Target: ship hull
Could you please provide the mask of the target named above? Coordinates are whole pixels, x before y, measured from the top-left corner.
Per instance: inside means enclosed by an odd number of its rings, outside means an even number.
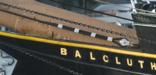
[[[41,75],[45,74],[47,75],[54,74],[61,75],[59,74],[70,75],[104,75],[102,74],[109,75],[114,75],[118,74],[123,75],[127,75],[148,74],[155,74],[155,71],[150,69],[151,68],[150,63],[152,63],[156,62],[154,57],[150,57],[154,55],[147,54],[143,54],[136,52],[129,52],[114,50],[110,48],[105,48],[97,46],[81,44],[77,44],[73,43],[56,41],[52,41],[44,39],[39,39],[31,37],[23,36],[15,35],[17,34],[0,33],[0,48],[11,55],[15,57],[18,61],[17,65],[14,71],[14,75]],[[129,59],[133,61],[133,65],[128,64],[125,60]],[[141,62],[141,61],[145,63],[142,67],[140,63],[137,62]],[[106,50],[109,49],[111,50]]]
[[[139,75],[137,74],[124,72],[113,70],[108,69],[104,68],[102,68],[91,66],[80,64],[75,63],[71,62],[56,60],[58,59],[53,59],[45,57],[47,59],[52,60],[52,62],[59,64],[64,67],[69,68],[75,71],[77,73],[72,73],[62,70],[55,66],[52,66],[44,62],[41,62],[41,61],[28,56],[24,55],[19,52],[18,52],[11,48],[4,46],[0,48],[4,49],[3,50],[12,55],[16,58],[17,58],[19,62],[17,64],[15,69],[14,70],[13,75],[63,75],[61,74],[66,75],[77,75],[81,74],[86,75],[117,75],[115,74],[124,75]]]
[[[144,52],[152,53],[156,53],[156,45],[155,47],[156,42],[155,44],[156,38],[155,40],[156,34],[155,36],[156,32],[156,26],[155,25],[147,24],[135,24],[135,29],[136,27],[137,34],[139,38],[139,43],[140,47],[144,50]]]

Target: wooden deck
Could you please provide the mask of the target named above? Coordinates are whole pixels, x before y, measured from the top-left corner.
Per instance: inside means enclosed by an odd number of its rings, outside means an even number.
[[[138,40],[136,35],[136,31],[134,29],[130,29],[122,27],[115,25],[113,25],[103,21],[95,19],[92,18],[87,16],[75,13],[62,9],[37,2],[34,0],[1,0],[0,2],[15,6],[29,10],[30,10],[41,13],[51,16],[57,17],[62,19],[64,20],[61,20],[54,18],[33,13],[25,11],[21,11],[10,8],[6,9],[9,11],[19,14],[24,15],[28,17],[33,18],[44,21],[52,22],[75,28],[76,28],[90,32],[93,32],[102,35],[117,38],[125,38],[129,39],[132,43],[137,44],[138,44]],[[117,46],[117,45],[111,42],[108,42],[104,40],[86,36],[69,31],[56,28],[48,26],[45,26],[47,25],[32,21],[28,19],[27,19],[7,13],[1,11],[0,14],[0,23],[9,25],[11,27],[12,24],[12,27],[20,31],[24,31],[27,33],[32,34],[34,34],[32,35],[41,33],[40,35],[46,34],[47,35],[52,36],[52,33],[56,34],[55,39],[64,39],[61,37],[63,37],[69,40],[73,40],[83,42],[99,44],[104,45],[113,46]],[[26,29],[27,27],[27,30],[22,29],[22,28],[24,25]],[[43,29],[42,30],[42,25],[44,25],[45,28]],[[64,21],[65,20],[67,21]],[[72,22],[69,22],[70,21]],[[37,29],[34,29],[35,28]]]

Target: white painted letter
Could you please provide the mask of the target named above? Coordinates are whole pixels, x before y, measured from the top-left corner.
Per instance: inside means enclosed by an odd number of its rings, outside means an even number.
[[[90,59],[92,60],[96,60],[96,58],[94,57],[92,52],[90,52]]]
[[[103,55],[103,61],[107,63],[109,62],[109,57],[107,55]]]
[[[152,63],[151,61],[151,70],[156,70],[156,63]]]
[[[65,56],[69,53],[67,53],[67,49],[65,48],[61,48],[60,50],[60,54]]]
[[[115,57],[116,63],[116,64],[120,65],[121,63],[118,58],[119,57]]]
[[[132,67],[133,63],[133,60],[128,58],[127,59],[127,65],[131,67]]]
[[[142,60],[138,60],[139,64],[140,64],[140,68],[143,69],[144,68],[143,63],[144,65],[144,61]]]
[[[75,56],[77,58],[81,58],[81,55],[79,51],[77,50],[76,49]]]

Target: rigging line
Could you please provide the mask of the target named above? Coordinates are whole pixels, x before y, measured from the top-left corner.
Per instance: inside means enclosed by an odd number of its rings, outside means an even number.
[[[97,11],[87,8],[80,7],[72,4],[69,4],[62,2],[54,0],[49,0],[51,1],[62,4],[74,7],[74,8],[78,8],[86,11],[86,10],[92,12],[101,14],[110,16],[122,19],[130,21],[134,21],[134,20],[123,17],[113,15],[99,11]]]
[[[4,45],[13,49],[28,56],[31,57],[32,57],[43,62],[48,64],[52,66],[54,66],[60,69],[65,71],[74,75],[83,75],[83,74],[70,69],[71,68],[67,68],[54,62],[53,62],[42,57],[40,57],[36,55],[29,52],[27,51],[31,51],[24,48],[18,47],[5,42],[1,40],[0,39],[0,44],[3,45]],[[56,57],[56,59],[57,59],[57,58]]]

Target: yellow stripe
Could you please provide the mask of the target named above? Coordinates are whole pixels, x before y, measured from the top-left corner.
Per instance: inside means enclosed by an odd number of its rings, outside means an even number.
[[[47,43],[52,44],[62,45],[66,46],[77,47],[83,48],[92,49],[103,51],[107,51],[108,52],[121,54],[135,56],[143,57],[152,58],[156,58],[156,54],[143,53],[139,52],[128,51],[120,49],[109,48],[101,46],[92,45],[84,44],[73,43],[67,42],[58,41],[45,39],[33,37],[20,35],[16,34],[8,33],[4,32],[0,32],[0,36],[3,36],[15,38],[19,39],[28,40],[39,42]]]

